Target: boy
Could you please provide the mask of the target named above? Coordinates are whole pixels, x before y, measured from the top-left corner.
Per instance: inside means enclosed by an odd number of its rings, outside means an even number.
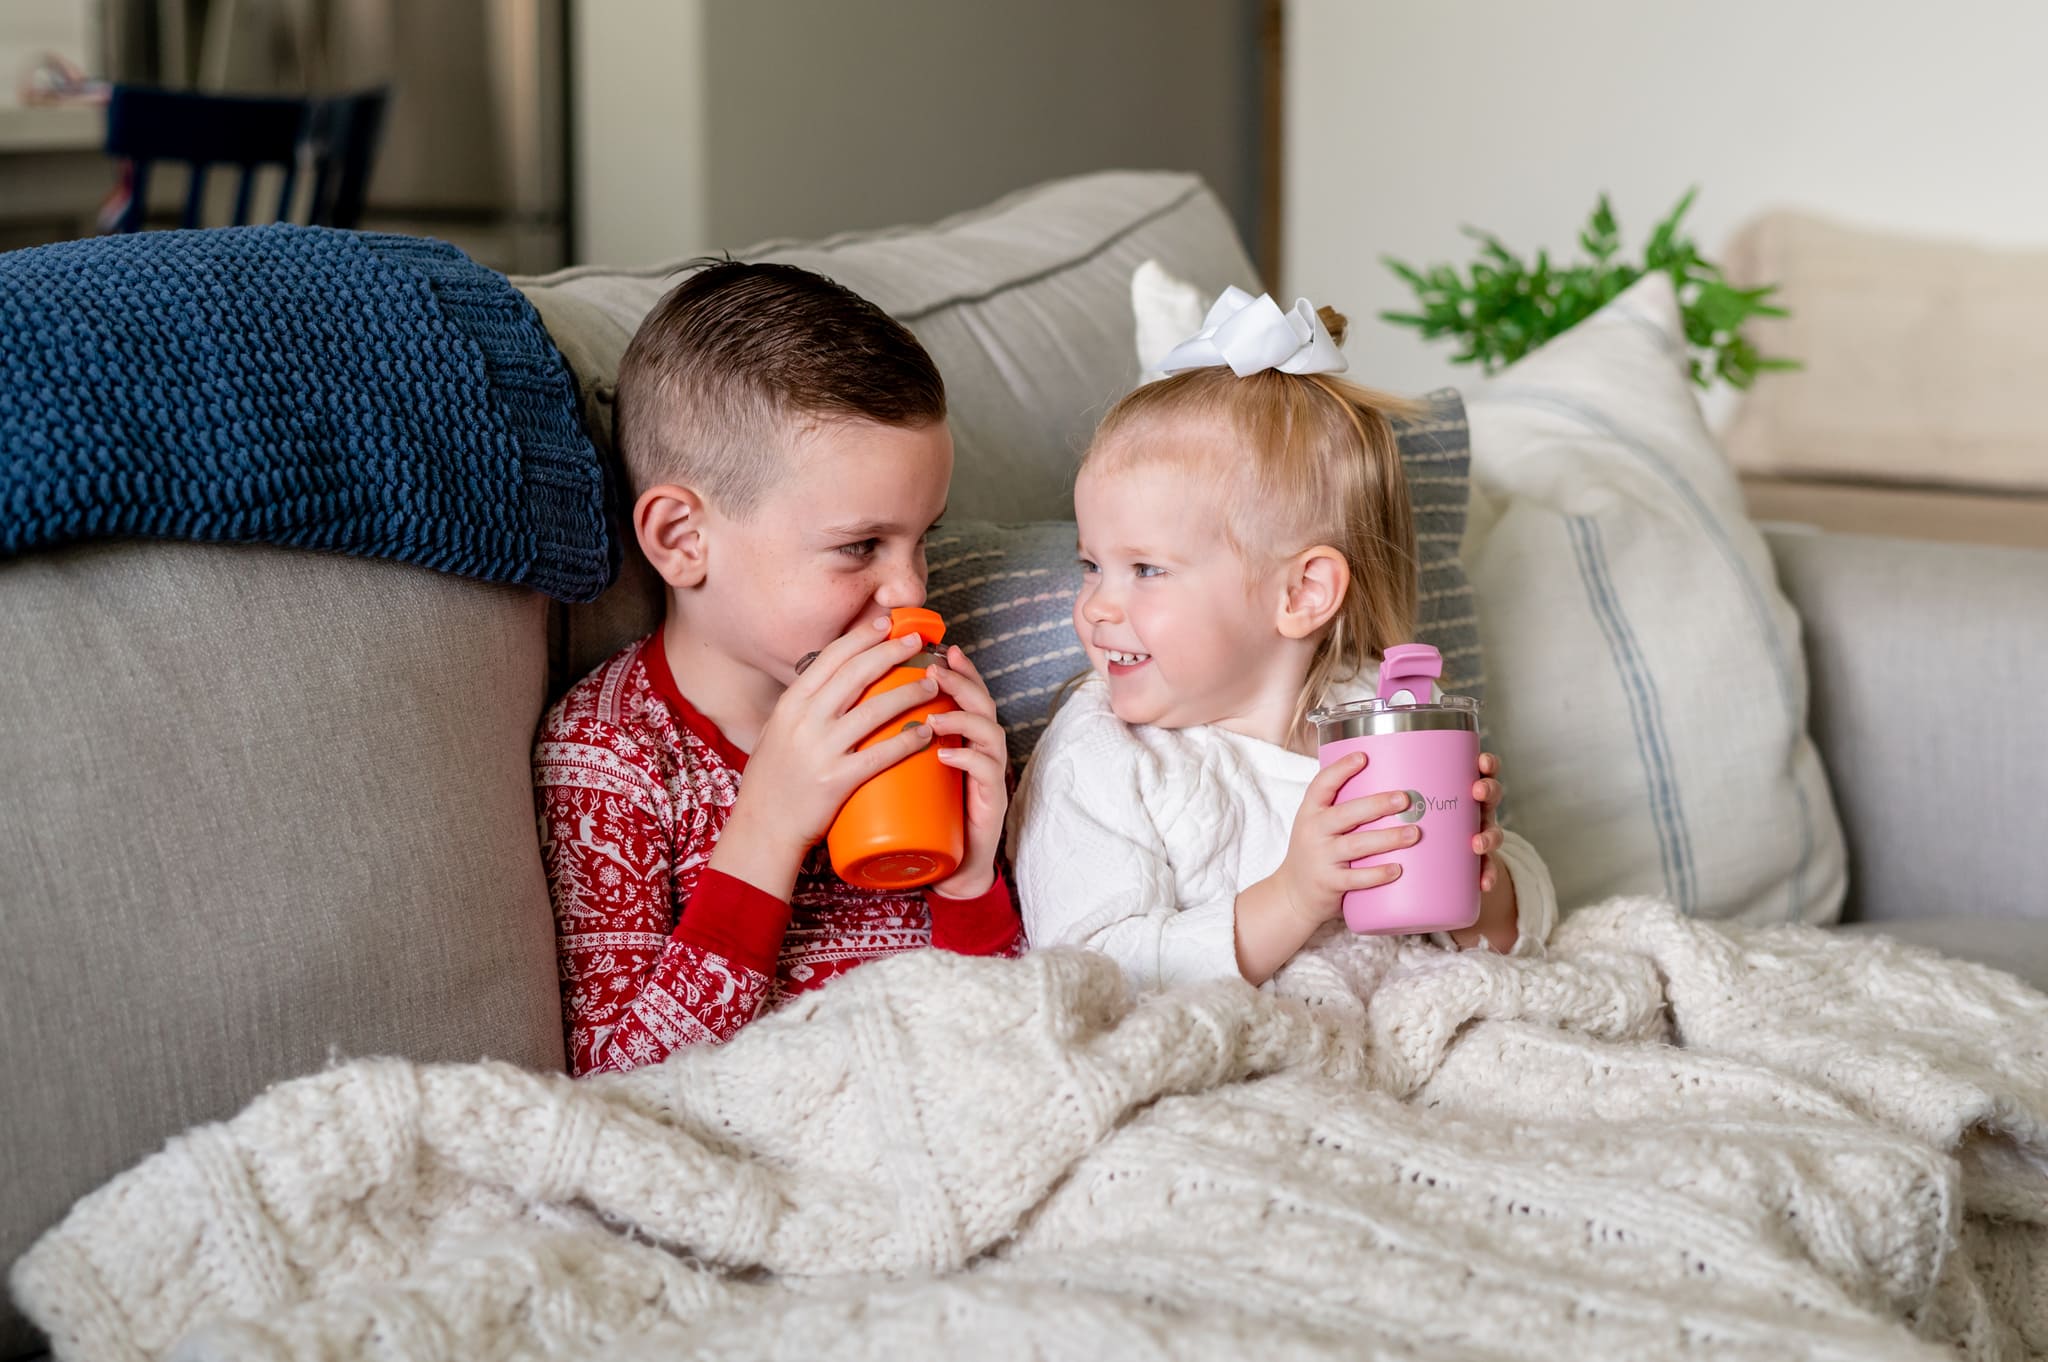
[[[857,704],[861,692],[914,649],[915,639],[886,641],[887,611],[924,601],[925,536],[944,508],[953,459],[942,380],[917,339],[876,307],[823,277],[787,265],[711,263],[666,295],[640,327],[622,360],[615,403],[615,440],[637,493],[632,520],[639,547],[667,586],[664,625],[581,680],[545,717],[532,758],[544,861],[551,886],[571,1069],[577,1075],[656,1062],[680,1045],[725,1039],[763,1010],[869,959],[929,945],[973,955],[1021,950],[1020,923],[994,858],[1007,804],[1004,739],[985,685],[958,647],[927,681]],[[817,846],[843,800],[864,779],[939,737],[954,739],[938,755],[966,776],[966,856],[953,876],[922,891],[874,892],[839,882]],[[854,745],[937,690],[960,706],[861,752]]]

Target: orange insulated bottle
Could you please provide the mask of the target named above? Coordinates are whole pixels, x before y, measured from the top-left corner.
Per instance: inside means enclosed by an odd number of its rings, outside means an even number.
[[[844,804],[827,832],[827,845],[834,870],[846,883],[882,890],[906,889],[934,883],[953,874],[964,854],[963,773],[938,760],[938,739],[860,785]],[[892,609],[890,639],[918,634],[927,646],[866,689],[861,700],[925,679],[927,667],[942,663],[945,624],[937,613],[921,608]],[[942,692],[868,735],[858,746],[863,750],[937,713],[958,707]]]

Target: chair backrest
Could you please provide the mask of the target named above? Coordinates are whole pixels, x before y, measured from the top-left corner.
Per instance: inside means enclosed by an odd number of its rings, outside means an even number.
[[[315,181],[310,220],[313,224],[352,228],[361,220],[371,169],[379,142],[389,91],[379,88],[318,99],[314,103],[309,122],[315,170]]]
[[[241,169],[232,218],[234,225],[248,224],[255,174],[265,166],[279,166],[283,176],[272,219],[289,218],[302,161],[310,160],[315,181],[307,219],[313,225],[352,227],[359,223],[388,92],[382,88],[329,97],[224,95],[116,84],[110,92],[105,151],[127,162],[127,201],[112,227],[117,231],[139,231],[146,221],[151,164],[158,160],[185,161],[191,170],[181,226],[199,227],[210,167],[221,164]]]

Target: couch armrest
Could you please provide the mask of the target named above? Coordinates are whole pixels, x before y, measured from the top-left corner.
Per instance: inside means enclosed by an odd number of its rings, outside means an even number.
[[[1848,842],[1850,882],[1845,918],[1874,921],[1952,914],[2048,917],[2048,703],[2048,551],[1912,541],[1772,528],[1766,531],[1784,590],[1800,613],[1811,680],[1811,728],[1829,773]]]

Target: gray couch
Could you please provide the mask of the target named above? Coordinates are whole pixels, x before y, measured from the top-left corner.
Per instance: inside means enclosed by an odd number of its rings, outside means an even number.
[[[563,609],[532,595],[392,564],[262,549],[126,542],[0,562],[0,747],[7,755],[0,795],[0,1263],[6,1264],[77,1197],[190,1124],[231,1114],[267,1083],[320,1066],[334,1053],[562,1065],[551,924],[527,789],[527,747],[543,705],[599,658],[652,626],[659,602],[646,571],[630,572],[597,604]],[[1852,854],[1851,930],[1887,930],[2048,981],[2048,907],[2037,846],[2048,796],[2048,726],[2033,688],[2048,664],[2048,553],[1855,539],[1788,530],[1771,534],[1785,590],[1805,616],[1817,738],[1830,767]],[[1151,256],[1210,290],[1254,276],[1219,204],[1189,176],[1107,175],[1047,186],[928,231],[878,233],[761,251],[831,272],[909,321],[935,353],[952,392],[960,457],[952,509],[962,519],[1064,518],[1073,458],[1101,409],[1135,379],[1127,277]],[[663,273],[580,270],[524,284],[579,376],[594,433],[608,432],[609,380],[635,322],[664,288]],[[36,1346],[19,1317],[0,1315],[0,1360]]]

